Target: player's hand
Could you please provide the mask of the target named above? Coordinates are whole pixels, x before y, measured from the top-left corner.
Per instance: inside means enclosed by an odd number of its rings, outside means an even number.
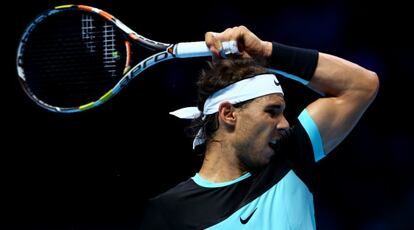
[[[266,58],[270,56],[272,52],[272,46],[271,42],[263,41],[257,37],[257,36],[244,26],[236,26],[238,27],[229,28],[224,31],[220,33],[210,32],[205,33],[205,40],[207,45],[210,49],[213,54],[217,57],[223,57],[220,52],[222,48],[222,42],[227,41],[236,41],[238,46],[239,51],[241,56],[247,58]]]

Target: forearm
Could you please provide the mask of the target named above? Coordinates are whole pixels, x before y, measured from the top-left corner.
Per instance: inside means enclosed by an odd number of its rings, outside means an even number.
[[[338,57],[323,53],[319,53],[318,62],[315,72],[308,86],[316,91],[323,92],[328,96],[349,98],[358,97],[358,100],[371,100],[375,94],[378,87],[378,79],[375,73],[364,68],[356,64]]]
[[[317,92],[333,97],[346,96],[350,96],[350,94],[355,93],[359,96],[364,96],[367,98],[372,98],[376,91],[378,86],[378,80],[376,74],[356,64],[335,56],[319,52],[315,50],[299,48],[285,45],[273,42],[267,44],[263,55],[268,57],[270,61],[270,67],[278,69],[294,75],[301,79],[301,82]]]

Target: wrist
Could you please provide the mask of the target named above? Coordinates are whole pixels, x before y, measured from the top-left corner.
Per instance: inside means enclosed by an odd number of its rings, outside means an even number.
[[[265,58],[270,58],[272,54],[273,46],[272,42],[267,41],[263,41],[263,46],[262,44],[263,49],[262,53]]]
[[[270,57],[270,63],[271,67],[275,68],[282,71],[292,74],[309,82],[313,76],[316,69],[319,54],[317,50],[307,49],[290,46],[274,42],[272,42],[272,51]]]

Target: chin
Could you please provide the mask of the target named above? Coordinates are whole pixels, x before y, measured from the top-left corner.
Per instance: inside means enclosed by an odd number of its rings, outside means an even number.
[[[264,157],[260,159],[259,159],[255,162],[251,164],[250,165],[249,170],[252,171],[258,171],[266,167],[270,162],[270,159],[272,158]]]
[[[265,149],[267,150],[263,153],[263,161],[266,161],[268,163],[275,153],[275,151],[269,146],[270,147]]]
[[[257,162],[256,164],[252,165],[248,168],[248,171],[253,174],[256,174],[261,172],[268,164],[269,163],[259,162],[261,163]]]
[[[264,159],[261,163],[261,164],[263,167],[269,164],[271,159],[271,157]]]

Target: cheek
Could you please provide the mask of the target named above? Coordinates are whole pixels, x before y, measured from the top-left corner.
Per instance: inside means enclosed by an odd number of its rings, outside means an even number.
[[[268,139],[268,137],[272,132],[274,128],[275,124],[271,120],[267,120],[266,118],[258,116],[247,116],[242,119],[239,120],[238,128],[239,136],[240,137],[246,141],[257,141],[263,138]]]
[[[269,132],[267,127],[263,125],[247,126],[247,125],[240,129],[239,132],[239,138],[240,142],[244,142],[244,145],[252,147],[253,146],[262,145],[262,140],[267,139],[268,134]]]
[[[261,124],[257,124],[254,128],[253,131],[255,134],[255,136],[260,137],[267,138],[270,133],[271,133],[273,129],[273,125],[268,123],[259,123]]]

